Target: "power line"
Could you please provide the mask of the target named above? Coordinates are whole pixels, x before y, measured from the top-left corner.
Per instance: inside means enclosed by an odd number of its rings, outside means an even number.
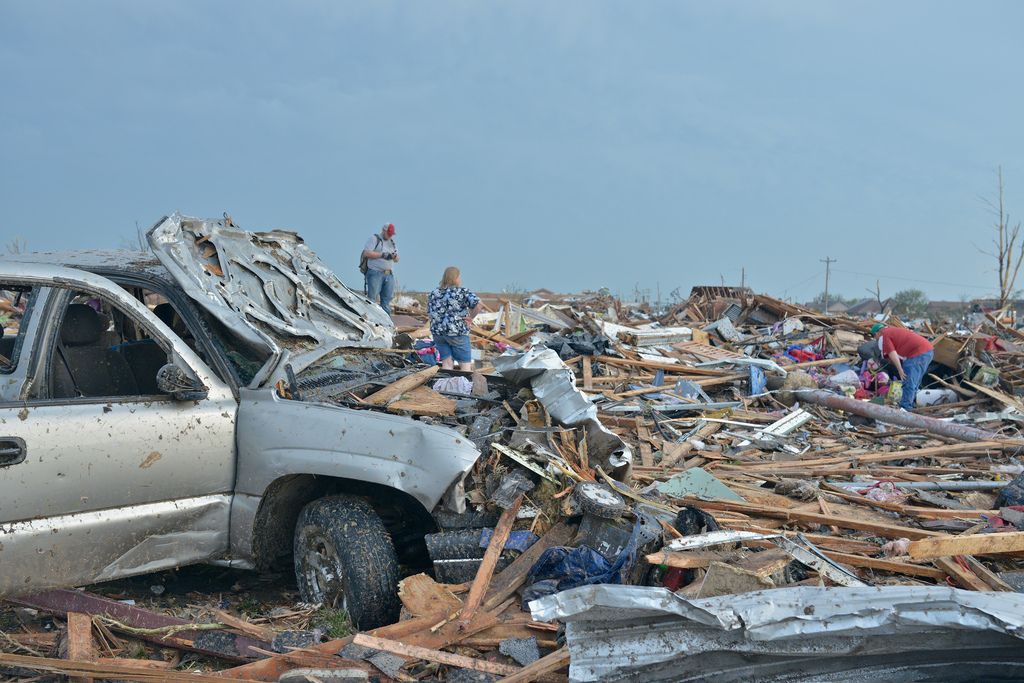
[[[795,284],[783,289],[782,292],[784,294],[790,290],[794,289],[801,286],[814,279],[820,276],[821,272],[817,271],[808,277]]]
[[[968,285],[968,284],[944,282],[901,277],[888,274],[871,273],[836,269],[836,272],[847,274],[853,274],[857,275],[888,279],[919,283],[960,287],[974,289],[994,291],[995,288],[990,286]]]

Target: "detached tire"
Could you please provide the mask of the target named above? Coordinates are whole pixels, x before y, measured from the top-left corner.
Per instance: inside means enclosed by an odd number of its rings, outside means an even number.
[[[390,536],[380,518],[370,505],[361,499],[351,496],[332,496],[315,500],[304,507],[297,521],[294,539],[294,563],[298,589],[303,600],[346,610],[354,625],[362,631],[397,622],[400,606],[397,591],[399,576],[398,560]]]

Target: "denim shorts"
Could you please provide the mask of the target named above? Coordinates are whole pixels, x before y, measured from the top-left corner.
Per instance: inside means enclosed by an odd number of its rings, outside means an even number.
[[[462,363],[468,363],[472,361],[470,341],[469,335],[459,335],[455,336],[441,335],[434,335],[433,340],[436,348],[439,353],[441,361],[451,357],[455,362]]]

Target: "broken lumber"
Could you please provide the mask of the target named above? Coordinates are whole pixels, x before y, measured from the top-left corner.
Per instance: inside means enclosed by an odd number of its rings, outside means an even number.
[[[354,644],[390,653],[409,658],[425,660],[462,668],[475,670],[498,675],[507,676],[520,672],[520,668],[442,651],[430,649],[360,633],[353,637]]]
[[[469,592],[463,605],[459,626],[466,625],[470,622],[481,605],[498,561],[511,532],[514,521],[524,499],[524,494],[520,493],[509,508],[503,511],[495,528]]]
[[[436,365],[411,373],[382,388],[364,399],[364,403],[372,405],[384,405],[397,398],[402,394],[424,384],[439,371],[440,366]]]
[[[44,657],[21,655],[0,652],[0,664],[49,673],[75,677],[91,677],[95,679],[114,679],[144,683],[251,683],[251,679],[235,678],[184,671],[176,671],[164,669],[146,669],[133,664],[119,664],[108,661],[99,662],[67,660]]]
[[[567,545],[575,532],[576,527],[565,522],[559,522],[545,533],[539,540],[532,545],[501,572],[495,576],[486,595],[486,599],[483,605],[484,609],[491,610],[512,595],[525,581],[529,571],[543,552],[552,547]]]
[[[938,538],[923,539],[911,542],[908,548],[908,556],[917,559],[927,559],[960,555],[988,555],[1024,552],[1024,532],[997,532],[985,534],[975,534],[963,536],[945,536]]]
[[[397,413],[406,413],[434,417],[442,417],[454,415],[456,408],[456,401],[445,396],[426,386],[420,386],[406,392],[400,397],[387,405],[388,412]]]
[[[79,612],[68,612],[67,617],[67,654],[66,659],[70,660],[93,661],[95,657],[95,649],[92,634],[92,621],[89,615]],[[70,683],[91,683],[94,679],[90,676],[71,676],[69,679]]]
[[[547,674],[554,672],[568,664],[570,660],[570,654],[567,646],[563,647],[525,667],[516,673],[501,679],[501,683],[529,683]]]

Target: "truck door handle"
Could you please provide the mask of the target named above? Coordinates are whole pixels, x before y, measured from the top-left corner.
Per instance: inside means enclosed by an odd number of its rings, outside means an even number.
[[[23,439],[16,437],[0,437],[0,467],[11,466],[24,461],[26,454],[26,445]]]

